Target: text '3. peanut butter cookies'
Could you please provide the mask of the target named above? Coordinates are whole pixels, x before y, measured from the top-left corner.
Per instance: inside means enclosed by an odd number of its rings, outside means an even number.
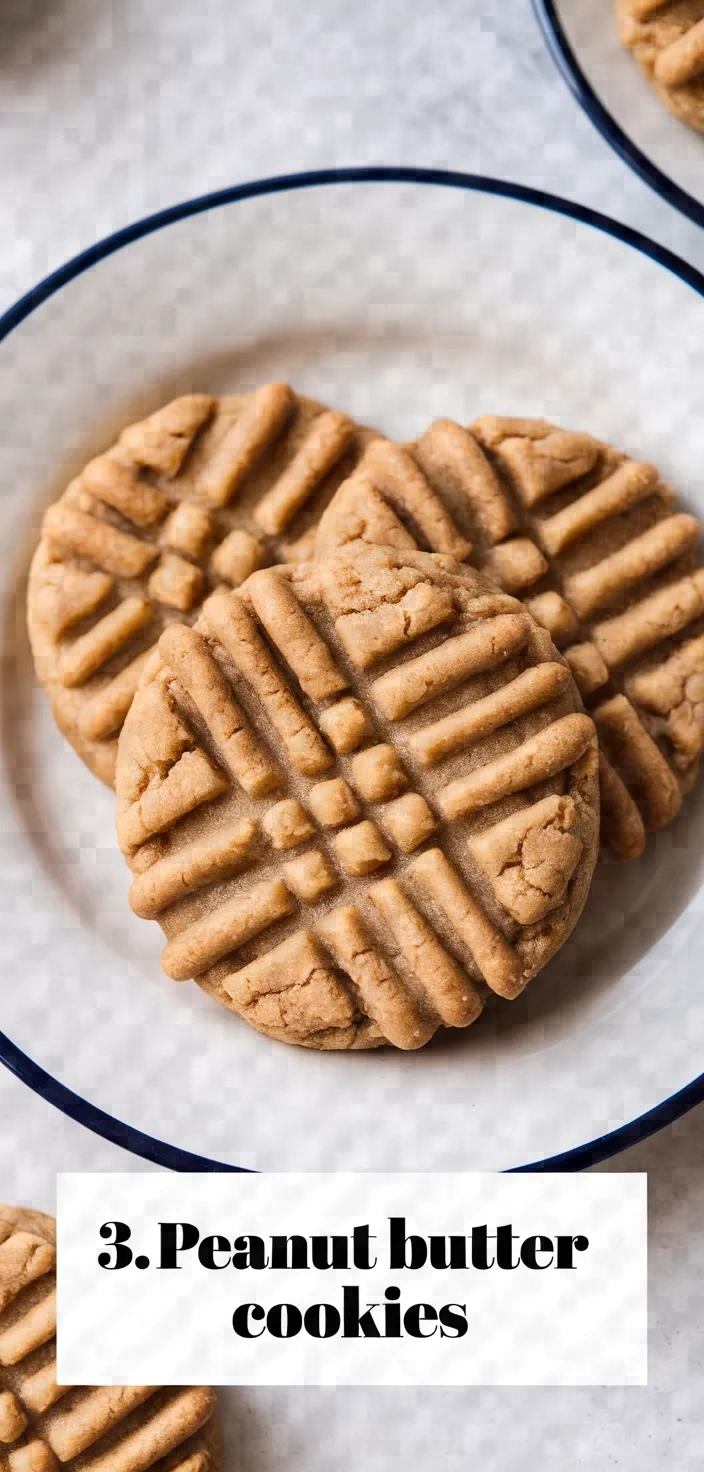
[[[518,596],[564,652],[583,697],[593,712],[601,739],[602,839],[621,858],[634,858],[644,850],[645,832],[670,823],[697,774],[704,735],[704,573],[696,550],[701,528],[696,518],[683,512],[653,466],[633,460],[586,434],[564,431],[543,420],[485,417],[468,429],[448,420],[437,421],[412,445],[403,447],[376,441],[322,516],[317,545],[321,557],[355,540],[444,548],[452,538],[457,550]]]
[[[271,383],[251,393],[220,398],[198,393],[177,399],[146,420],[126,429],[109,451],[90,462],[46,514],[29,581],[28,624],[38,675],[48,692],[58,726],[87,764],[107,783],[113,783],[118,735],[149,651],[168,623],[192,623],[205,597],[214,587],[239,585],[257,567],[292,556],[291,539],[305,539],[336,486],[351,470],[372,433],[358,429],[346,415],[326,410],[280,383]]]
[[[197,1387],[67,1387],[56,1384],[56,1256],[54,1219],[43,1214],[0,1205],[0,1468],[7,1472],[139,1472],[221,1472],[222,1457],[213,1390]]]
[[[676,116],[699,131],[704,133],[704,0],[615,0],[621,43],[631,51],[660,98]]]
[[[135,875],[129,899],[137,914],[158,919],[167,935],[163,969],[176,980],[193,977],[216,999],[273,1038],[320,1049],[422,1046],[440,1026],[465,1027],[478,1016],[488,991],[513,999],[562,944],[580,915],[592,877],[598,842],[597,750],[593,722],[585,715],[567,664],[526,610],[472,569],[422,552],[360,546],[325,562],[258,571],[237,591],[209,598],[195,627],[166,629],[147,668],[120,737],[117,776],[119,842]]]

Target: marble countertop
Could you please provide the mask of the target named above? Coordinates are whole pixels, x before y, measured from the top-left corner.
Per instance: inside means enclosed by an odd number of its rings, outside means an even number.
[[[549,59],[527,0],[443,0],[435,7],[410,7],[401,0],[318,0],[310,7],[297,0],[199,0],[6,0],[0,0],[0,311],[65,259],[132,220],[190,196],[263,175],[336,165],[390,163],[477,171],[544,188],[610,213],[704,267],[704,234],[651,193],[613,154],[577,107]],[[650,1386],[645,1390],[230,1391],[225,1400],[233,1465],[247,1472],[309,1472],[365,1466],[368,1472],[388,1472],[400,1461],[413,1472],[428,1472],[441,1460],[446,1472],[458,1472],[476,1458],[500,1472],[541,1464],[542,1472],[562,1472],[566,1462],[623,1470],[699,1466],[703,1412],[700,1388],[704,1350],[704,1107],[600,1168],[650,1173]],[[148,1168],[69,1121],[0,1069],[0,1197],[53,1209],[55,1171]]]

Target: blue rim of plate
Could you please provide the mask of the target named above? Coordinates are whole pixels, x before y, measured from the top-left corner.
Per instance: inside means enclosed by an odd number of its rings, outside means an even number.
[[[147,217],[103,239],[55,270],[0,317],[0,343],[41,305],[65,285],[118,250],[169,225],[216,208],[257,197],[331,185],[363,183],[406,183],[450,188],[501,197],[524,203],[580,222],[618,240],[645,255],[686,283],[704,300],[704,276],[692,266],[636,230],[587,207],[531,187],[479,175],[402,166],[365,166],[322,170],[265,178],[200,196]],[[222,1163],[172,1145],[115,1118],[75,1092],[48,1073],[6,1035],[0,1031],[0,1062],[21,1082],[73,1120],[112,1143],[160,1167],[183,1172],[248,1172],[248,1168]],[[511,1168],[512,1172],[565,1172],[586,1169],[651,1136],[704,1101],[704,1072],[683,1088],[631,1122],[560,1154]]]
[[[626,164],[638,174],[650,187],[670,204],[700,226],[704,226],[704,205],[672,180],[652,162],[624,131],[602,103],[583,72],[562,26],[555,0],[532,0],[533,9],[550,53],[572,94],[600,133]]]

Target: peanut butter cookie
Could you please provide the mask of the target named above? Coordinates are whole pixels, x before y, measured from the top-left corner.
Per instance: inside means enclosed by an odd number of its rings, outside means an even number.
[[[704,133],[704,0],[615,0],[621,43],[631,51],[660,98],[677,117],[699,131]]]
[[[546,421],[486,417],[467,429],[449,420],[438,420],[410,447],[375,442],[322,516],[317,545],[321,557],[356,541],[389,543],[397,547],[452,545],[516,595],[564,652],[581,693],[592,712],[601,738],[602,839],[619,858],[636,858],[644,849],[645,833],[670,823],[697,775],[704,734],[704,571],[695,552],[701,529],[697,518],[679,510],[674,494],[651,464],[635,461],[586,434],[564,431]]]
[[[195,1387],[68,1387],[56,1384],[56,1260],[54,1219],[43,1214],[0,1205],[0,1467],[10,1472],[99,1472],[218,1472],[222,1464],[219,1428],[214,1414],[215,1398],[211,1389]]]
[[[582,911],[594,869],[598,835],[597,746],[593,722],[584,712],[568,665],[526,609],[477,572],[445,556],[357,544],[326,561],[258,571],[235,592],[213,594],[193,628],[174,625],[164,631],[148,664],[120,736],[117,771],[118,839],[134,875],[129,901],[138,915],[158,919],[168,939],[161,964],[173,980],[195,979],[213,997],[272,1038],[317,1049],[419,1048],[442,1026],[462,1029],[476,1019],[489,992],[514,999],[567,938]]]
[[[206,595],[217,586],[237,586],[256,568],[306,551],[305,539],[328,498],[353,467],[372,433],[358,429],[346,415],[329,411],[280,383],[269,383],[251,393],[220,398],[196,393],[173,401],[146,420],[124,430],[115,446],[89,463],[46,514],[29,581],[28,624],[38,674],[49,695],[57,724],[84,761],[106,784],[113,784],[118,735],[149,652],[166,625],[193,622]],[[291,538],[305,541],[293,552]]]

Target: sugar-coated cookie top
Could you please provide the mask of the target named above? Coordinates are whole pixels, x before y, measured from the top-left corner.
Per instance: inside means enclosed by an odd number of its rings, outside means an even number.
[[[440,1025],[463,1027],[477,1018],[487,989],[514,998],[570,933],[586,898],[596,856],[598,821],[597,753],[593,722],[584,712],[568,666],[526,609],[476,571],[446,556],[357,545],[323,562],[258,571],[236,592],[212,595],[195,627],[166,629],[147,668],[120,738],[117,778],[119,841],[135,875],[130,900],[138,915],[158,918],[168,936],[162,966],[177,981],[193,976],[222,1003],[274,1038],[318,1048],[359,1048],[390,1042],[405,1049],[422,1046]]]

